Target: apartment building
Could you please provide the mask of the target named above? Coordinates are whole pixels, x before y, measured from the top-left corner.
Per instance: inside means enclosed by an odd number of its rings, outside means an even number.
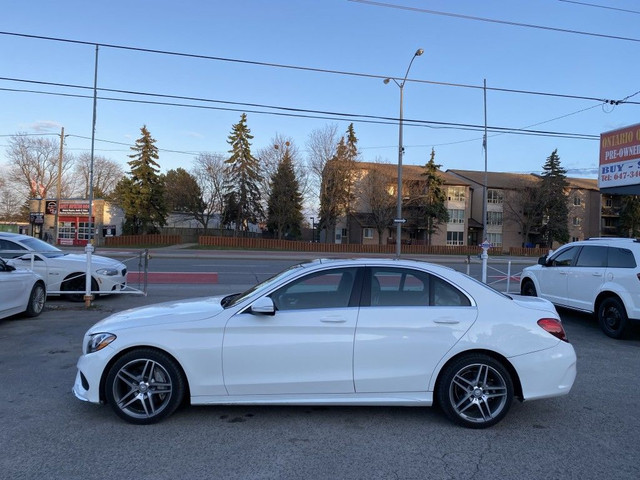
[[[527,211],[526,204],[533,198],[530,194],[541,179],[538,175],[452,169],[439,172],[446,195],[446,203],[449,219],[446,224],[440,224],[431,238],[431,245],[477,245],[486,239],[494,246],[501,247],[506,251],[512,247],[535,246],[540,243],[540,233],[523,212]],[[360,162],[354,181],[357,194],[351,213],[339,221],[336,233],[336,243],[361,243],[366,244],[395,243],[396,228],[392,221],[396,215],[397,165]],[[596,179],[567,178],[569,210],[568,223],[571,240],[579,240],[591,237],[616,234],[619,209],[619,200],[612,196],[599,194]],[[403,165],[403,217],[406,221],[402,227],[402,242],[406,244],[426,244],[428,240],[423,218],[415,200],[425,193],[424,166]],[[384,191],[391,201],[388,207],[391,211],[383,229],[374,217],[369,196],[363,193],[363,187],[372,175],[383,178],[386,186]],[[486,221],[486,233],[483,218],[485,181],[487,186]]]

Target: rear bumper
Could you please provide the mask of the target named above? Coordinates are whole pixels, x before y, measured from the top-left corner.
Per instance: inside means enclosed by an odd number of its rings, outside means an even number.
[[[519,374],[523,395],[523,400],[530,400],[555,397],[568,394],[573,386],[577,373],[576,356],[572,345],[566,342],[560,341],[552,348],[515,357],[509,359]]]

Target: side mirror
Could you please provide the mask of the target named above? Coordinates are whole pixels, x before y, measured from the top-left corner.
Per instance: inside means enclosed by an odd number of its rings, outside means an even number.
[[[251,313],[255,314],[274,315],[276,310],[273,301],[270,297],[266,296],[260,298],[253,303],[250,308]]]
[[[540,265],[546,266],[547,262],[547,255],[540,257],[539,258],[537,263]]]

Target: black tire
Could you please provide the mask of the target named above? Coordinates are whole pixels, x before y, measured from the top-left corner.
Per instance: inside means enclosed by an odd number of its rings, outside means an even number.
[[[155,423],[171,415],[182,402],[185,392],[185,382],[182,372],[175,362],[167,354],[151,349],[140,349],[129,352],[116,361],[109,371],[105,386],[105,397],[116,414],[127,422],[140,425]]]
[[[45,303],[46,299],[46,290],[44,284],[41,282],[37,282],[32,288],[30,295],[28,304],[27,308],[25,312],[26,316],[31,317],[35,317],[39,315],[44,308]]]
[[[617,297],[608,297],[600,303],[597,314],[599,324],[603,332],[608,336],[612,338],[619,339],[625,338],[628,334],[630,329],[630,323],[623,303]]]
[[[80,291],[84,292],[86,288],[86,277],[84,274],[74,273],[67,279],[62,282],[61,289],[63,291]],[[68,300],[74,302],[84,302],[84,293],[74,293],[72,294],[65,294],[64,297]],[[91,283],[91,291],[97,291],[99,287],[95,279],[92,278]]]
[[[521,284],[521,295],[524,296],[537,296],[537,292],[534,283],[529,279],[524,279]]]
[[[449,419],[460,426],[477,429],[490,427],[502,420],[509,410],[513,400],[514,394],[513,381],[508,371],[500,362],[489,356],[482,354],[467,354],[457,359],[445,367],[440,376],[436,391],[437,400],[439,405]]]

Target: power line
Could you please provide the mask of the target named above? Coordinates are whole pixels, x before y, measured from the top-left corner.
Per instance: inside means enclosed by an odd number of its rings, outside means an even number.
[[[603,9],[607,9],[617,11],[636,14],[640,14],[640,11],[631,10],[608,6],[602,5],[583,2],[571,0],[558,0],[561,2],[575,4],[579,5],[599,8]]]
[[[300,118],[308,118],[330,120],[354,120],[361,123],[380,124],[397,124],[398,118],[362,114],[309,110],[263,105],[259,108],[280,109],[288,110],[285,112],[278,111],[274,112],[241,108],[220,107],[207,105],[199,105],[171,102],[132,99],[103,96],[99,96],[98,100],[114,101],[118,102],[167,106],[250,113]],[[563,132],[543,131],[518,128],[491,126],[488,131],[515,134],[555,137],[589,140],[600,139],[597,135]],[[427,128],[444,128],[477,131],[483,130],[485,126],[471,124],[412,119],[405,118],[404,125]],[[44,91],[0,88],[0,90],[58,96],[63,96],[88,99],[93,97],[89,95],[71,94]],[[166,96],[170,98],[204,102],[220,102],[212,100],[189,97]],[[242,106],[255,106],[255,104],[244,104],[236,102],[221,102]],[[165,97],[158,94],[145,94],[150,96]],[[105,89],[110,92],[118,92],[117,90]]]
[[[636,38],[604,34],[568,29],[531,24],[501,20],[439,11],[425,9],[368,0],[349,0],[347,1],[375,6],[435,15],[483,22],[535,29],[565,33],[602,38],[635,42],[640,44],[640,39]]]
[[[0,31],[0,35],[4,35],[74,44],[87,45],[140,52],[209,60],[287,69],[365,78],[379,79],[396,78],[392,76],[353,72],[273,63],[229,58],[196,54],[144,48],[113,44],[106,44],[56,37],[52,37]],[[545,96],[569,99],[615,102],[617,101],[593,97],[513,89],[492,87],[486,87],[487,91]],[[443,86],[484,90],[484,85],[476,85],[407,78],[406,81],[416,83]],[[368,3],[364,0],[349,0],[364,3]],[[62,83],[57,86],[70,86]],[[0,79],[12,80],[8,78],[0,77]],[[93,88],[78,86],[76,88]]]

